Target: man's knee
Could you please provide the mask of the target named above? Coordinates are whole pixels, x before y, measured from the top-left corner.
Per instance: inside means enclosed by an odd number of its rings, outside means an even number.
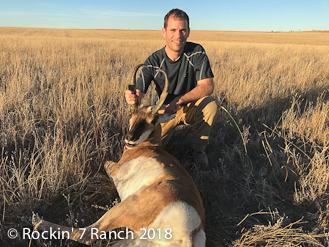
[[[208,119],[212,121],[217,115],[218,110],[219,106],[219,102],[213,97],[211,96],[207,96],[203,98],[202,97],[199,101],[198,99],[196,106],[200,109],[198,110],[203,112],[204,118]]]
[[[216,114],[217,114],[218,108],[219,107],[219,103],[216,99],[211,96],[208,96],[209,99],[207,99],[207,104],[205,108],[207,108],[208,111],[213,113]]]

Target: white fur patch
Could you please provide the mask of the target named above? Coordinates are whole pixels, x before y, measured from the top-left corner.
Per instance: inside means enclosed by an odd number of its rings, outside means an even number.
[[[113,179],[116,186],[118,192],[122,201],[132,194],[139,190],[142,186],[151,184],[157,179],[165,175],[164,174],[163,167],[154,158],[142,156],[137,158],[123,164],[117,174],[117,176]]]
[[[184,202],[173,202],[163,209],[163,210],[149,227],[149,229],[161,229],[161,239],[158,237],[152,241],[155,242],[166,245],[169,244],[169,246],[173,245],[176,243],[180,243],[179,247],[180,246],[192,246],[192,232],[200,226],[201,220],[197,212],[193,207],[188,204]],[[171,229],[172,238],[167,240],[163,237],[166,233],[166,229]],[[202,244],[202,241],[197,240]],[[206,246],[204,245],[196,245],[199,246]]]

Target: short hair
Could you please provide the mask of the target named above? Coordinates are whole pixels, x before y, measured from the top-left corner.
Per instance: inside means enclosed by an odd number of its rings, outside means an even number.
[[[172,15],[174,15],[174,17],[184,20],[186,20],[188,24],[188,29],[189,27],[189,18],[187,14],[183,11],[179,9],[175,8],[177,9],[173,9],[168,12],[164,18],[164,28],[167,28],[168,22],[169,17]]]

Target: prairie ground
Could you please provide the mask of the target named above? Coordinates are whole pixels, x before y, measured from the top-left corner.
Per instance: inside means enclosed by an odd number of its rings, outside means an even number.
[[[210,163],[210,168],[199,167],[193,160],[185,146],[185,136],[190,133],[190,127],[179,128],[166,149],[179,159],[195,181],[203,198],[206,214],[207,246],[328,246],[329,201],[328,186],[329,174],[328,153],[329,143],[328,100],[329,78],[329,32],[302,32],[280,33],[192,31],[189,40],[203,45],[209,57],[214,74],[215,90],[213,95],[221,104],[219,116],[213,129],[207,152]],[[118,161],[123,151],[123,140],[127,129],[129,108],[124,99],[124,91],[132,81],[133,68],[144,61],[152,53],[166,44],[160,31],[106,30],[71,30],[24,28],[0,28],[0,210],[0,246],[80,246],[68,240],[56,240],[48,241],[23,239],[22,229],[30,227],[31,212],[36,212],[47,220],[64,225],[83,227],[95,221],[119,200],[112,182],[106,175],[102,165],[108,160]],[[12,240],[6,235],[11,228],[17,229],[20,236]],[[109,246],[112,243],[96,243],[94,246]],[[150,102],[153,94],[149,92],[146,101]]]

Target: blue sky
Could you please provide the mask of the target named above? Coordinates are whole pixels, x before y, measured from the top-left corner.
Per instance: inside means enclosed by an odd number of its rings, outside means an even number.
[[[206,0],[202,1],[188,0],[175,0],[159,1],[145,0],[141,1],[135,0],[123,0],[117,1],[105,0],[0,0],[0,26],[23,27],[102,29],[135,29],[158,30],[162,29],[164,16],[171,8],[181,8],[190,16],[190,27],[194,30],[219,30],[242,31],[296,31],[329,30],[329,0],[274,0],[270,1],[264,0]]]

